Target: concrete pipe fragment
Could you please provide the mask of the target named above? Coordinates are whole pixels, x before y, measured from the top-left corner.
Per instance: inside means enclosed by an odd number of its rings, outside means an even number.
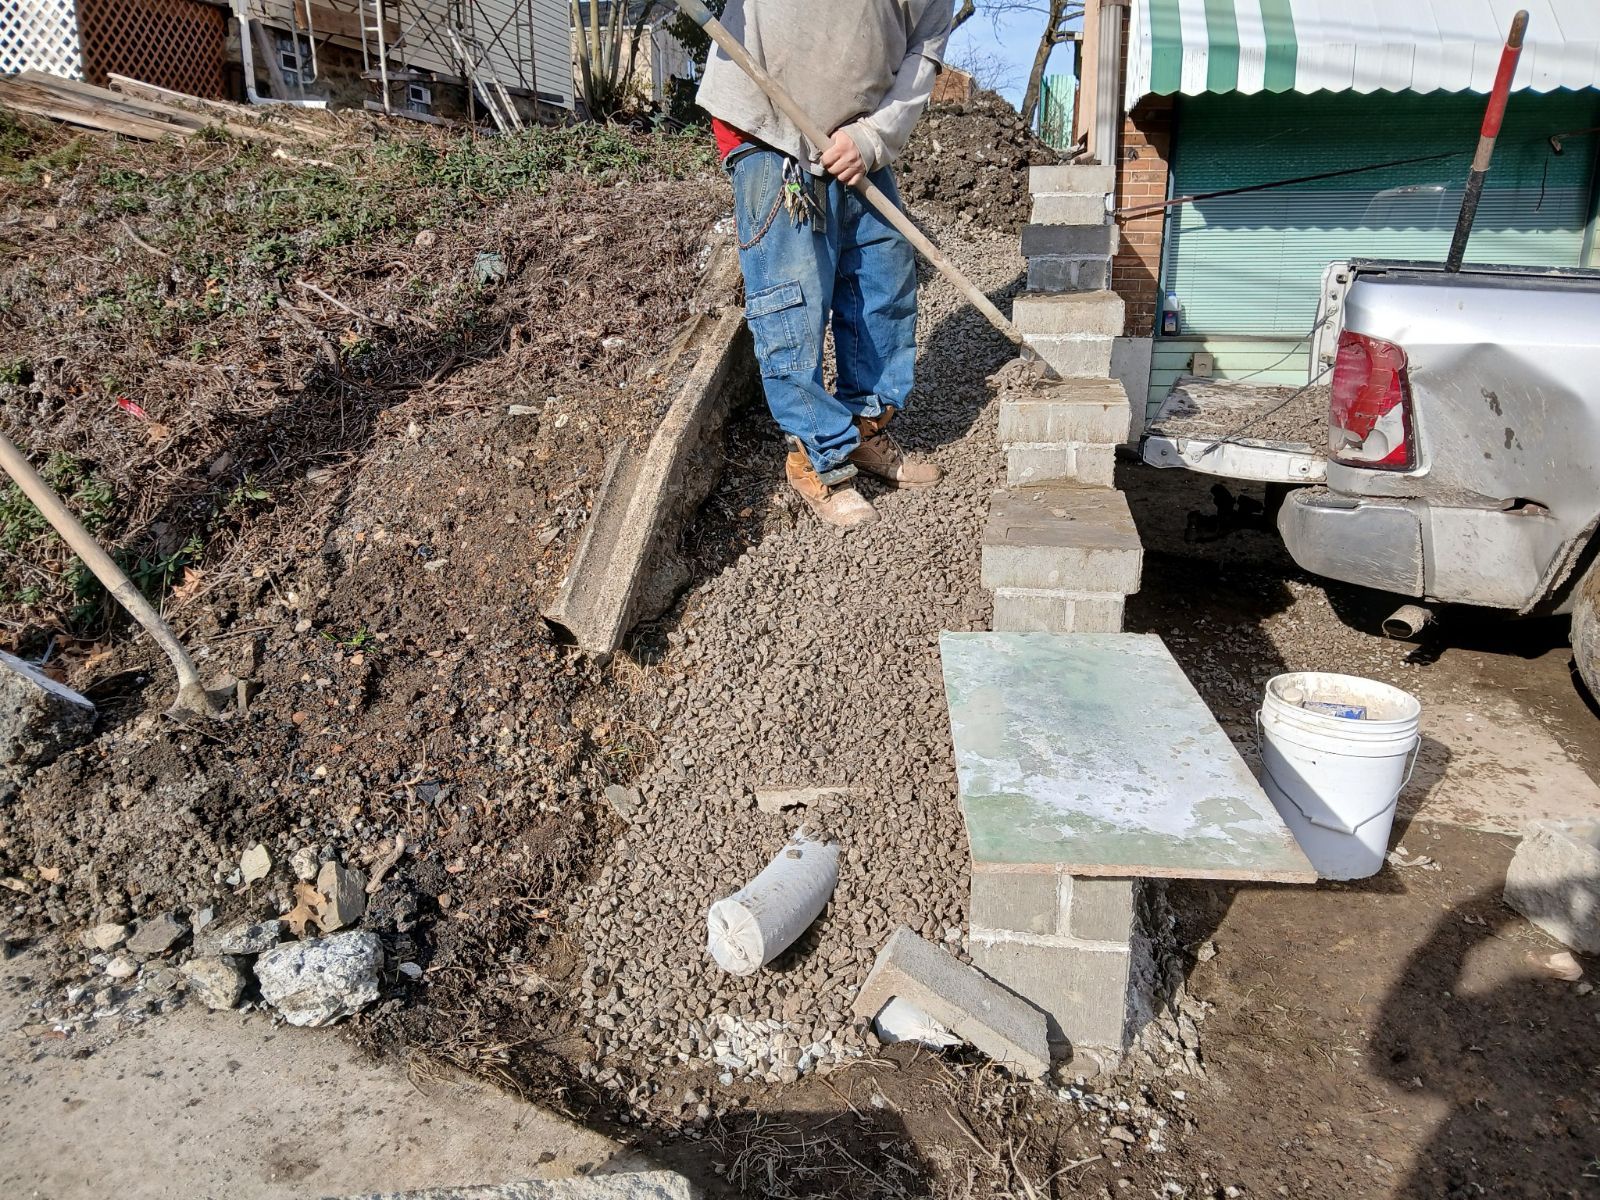
[[[837,885],[839,844],[814,840],[802,831],[749,883],[733,895],[713,903],[708,912],[708,951],[721,968],[736,975],[750,975],[772,960],[796,940],[818,916]]]

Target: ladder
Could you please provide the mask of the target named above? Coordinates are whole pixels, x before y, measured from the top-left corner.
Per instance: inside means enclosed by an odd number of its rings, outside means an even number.
[[[507,91],[492,69],[487,56],[476,41],[451,27],[448,32],[452,46],[470,85],[476,90],[500,132],[504,134],[524,129],[524,124]]]
[[[358,0],[363,53],[363,78],[379,82],[383,112],[393,115],[390,70],[390,49],[387,38],[388,0]]]

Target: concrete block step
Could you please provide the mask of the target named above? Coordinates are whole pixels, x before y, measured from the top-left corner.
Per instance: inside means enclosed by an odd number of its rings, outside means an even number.
[[[1062,377],[1109,377],[1115,337],[1104,334],[1083,335],[1028,335],[1025,339],[1030,347]]]
[[[1115,168],[1110,166],[1084,165],[1057,165],[1031,166],[1029,172],[1029,188],[1034,194],[1054,192],[1111,193],[1115,186]]]
[[[1129,432],[1129,401],[1123,384],[1115,379],[1086,377],[1034,386],[1029,393],[1003,397],[999,409],[998,436],[1001,444],[1063,442],[1118,443],[1126,440]]]
[[[1109,488],[1114,485],[1115,445],[1108,443],[1053,442],[1049,443],[1013,443],[1005,447],[1007,470],[1006,483],[1013,488],[1054,483],[1071,482]]]
[[[1026,293],[1016,298],[1013,304],[1012,321],[1023,334],[1058,335],[1079,335],[1092,334],[1116,337],[1123,334],[1125,322],[1125,307],[1123,299],[1111,290],[1073,293]]]
[[[993,495],[981,550],[981,581],[990,590],[1009,588],[1128,594],[1139,591],[1143,549],[1124,495],[1113,489],[1068,483],[1007,490]]]
[[[1048,1041],[1058,1051],[1086,1046],[1121,1052],[1127,1039],[1132,947],[1093,948],[1060,942],[993,935],[974,931],[968,948],[973,962],[981,971],[1044,1011],[1048,1019]]]
[[[1042,255],[1029,258],[1026,280],[1029,291],[1051,293],[1092,292],[1109,288],[1111,280],[1111,259],[1107,256],[1071,256]]]
[[[1119,245],[1119,231],[1116,226],[1108,224],[1094,226],[1035,224],[1024,225],[1021,237],[1021,252],[1025,257],[1048,256],[1085,257],[1092,256],[1109,257],[1115,254]]]
[[[1036,224],[1083,225],[1090,226],[1107,224],[1111,220],[1107,194],[1102,193],[1050,192],[1033,194],[1030,222]]]
[[[1126,599],[1121,593],[1082,593],[1064,589],[1001,588],[994,591],[992,629],[997,632],[1110,633],[1122,631]]]

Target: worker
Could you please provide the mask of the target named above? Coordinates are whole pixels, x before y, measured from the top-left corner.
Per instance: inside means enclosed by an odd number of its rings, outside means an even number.
[[[888,430],[891,421],[905,410],[912,392],[917,311],[915,263],[910,243],[850,186],[865,176],[898,204],[891,164],[902,151],[931,93],[951,26],[952,0],[729,0],[721,20],[751,55],[821,128],[833,131],[829,145],[813,146],[745,73],[713,45],[697,100],[712,117],[717,148],[732,185],[749,323],[769,408],[790,446],[785,468],[789,483],[822,520],[847,529],[876,520],[877,512],[853,484],[859,470],[899,487],[931,487],[943,475],[937,465],[905,455]],[[824,386],[823,345],[831,316],[837,380],[832,393]]]

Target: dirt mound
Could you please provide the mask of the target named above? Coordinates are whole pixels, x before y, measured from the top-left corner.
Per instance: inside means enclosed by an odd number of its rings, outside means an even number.
[[[980,91],[965,105],[931,107],[918,124],[896,168],[901,194],[913,212],[924,207],[959,220],[966,219],[986,227],[1015,233],[1028,221],[1031,204],[1027,167],[1059,162],[1059,154],[1035,136],[1010,104],[993,92]]]

